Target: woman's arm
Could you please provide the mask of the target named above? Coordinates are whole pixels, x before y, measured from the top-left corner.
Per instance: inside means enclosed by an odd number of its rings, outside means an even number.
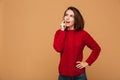
[[[57,30],[54,37],[54,41],[53,45],[54,49],[58,52],[62,52],[64,45],[65,35],[65,31],[59,30]]]
[[[85,36],[84,41],[85,43],[92,51],[88,58],[87,58],[86,62],[90,65],[97,59],[100,53],[101,49],[97,42],[88,34],[90,33],[85,32],[84,38]]]

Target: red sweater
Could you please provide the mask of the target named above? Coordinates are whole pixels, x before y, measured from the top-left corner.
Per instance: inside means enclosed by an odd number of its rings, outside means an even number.
[[[89,56],[86,60],[86,62],[90,65],[96,60],[99,55],[101,49],[94,39],[84,30],[80,31],[70,30],[65,31],[57,30],[57,31],[54,38],[54,43],[53,45],[55,50],[60,53],[60,59],[59,70],[59,74],[66,76],[75,76],[79,75],[84,72],[85,72],[85,68],[81,69],[76,68],[76,61],[82,61],[83,57],[83,51],[85,46],[87,46],[92,50],[90,55]]]

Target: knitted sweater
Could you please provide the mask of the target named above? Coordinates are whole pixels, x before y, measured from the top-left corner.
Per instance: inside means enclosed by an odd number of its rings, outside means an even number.
[[[89,56],[86,60],[86,61],[90,66],[98,57],[101,49],[95,40],[91,37],[89,33],[84,30],[78,31],[73,30],[69,30],[65,31],[57,30],[55,35],[54,40],[53,46],[56,51],[60,53],[60,58],[59,69],[59,73],[60,75],[69,76],[76,76],[81,74],[85,72],[85,68],[81,69],[76,68],[76,61],[82,61],[83,57],[83,51],[85,46],[89,47],[91,50],[91,52]]]

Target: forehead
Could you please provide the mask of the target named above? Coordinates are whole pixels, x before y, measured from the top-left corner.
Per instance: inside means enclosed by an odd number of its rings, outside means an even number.
[[[66,14],[74,15],[74,12],[72,10],[68,9],[66,12]]]

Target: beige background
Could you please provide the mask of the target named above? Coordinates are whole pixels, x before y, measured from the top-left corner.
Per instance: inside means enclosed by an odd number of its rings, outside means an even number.
[[[59,62],[59,54],[54,50],[52,46],[53,44],[53,39],[55,31],[59,28],[60,23],[62,19],[63,13],[66,8],[71,5],[76,7],[80,10],[84,17],[85,21],[85,30],[89,32],[100,45],[102,49],[101,53],[98,60],[91,66],[87,67],[87,74],[88,80],[120,80],[120,63],[119,65],[120,57],[120,35],[119,37],[120,31],[119,33],[120,27],[120,0],[0,0],[0,80],[57,80],[58,73],[57,69]],[[85,48],[85,56],[84,60],[89,54],[90,50],[87,48]]]

